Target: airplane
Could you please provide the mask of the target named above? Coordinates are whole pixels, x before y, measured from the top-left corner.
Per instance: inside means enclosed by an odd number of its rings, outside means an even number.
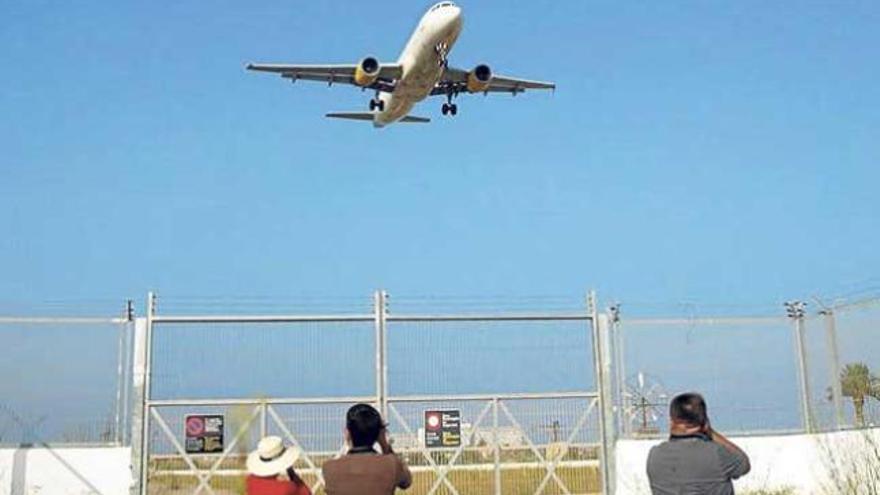
[[[458,112],[458,106],[454,101],[460,94],[493,93],[510,93],[514,95],[533,89],[555,89],[555,83],[526,80],[494,74],[489,65],[481,64],[469,71],[448,66],[448,56],[461,32],[463,24],[462,9],[451,1],[441,1],[433,6],[424,14],[396,63],[380,63],[375,57],[367,56],[356,64],[314,65],[262,64],[247,64],[248,70],[276,73],[292,82],[299,80],[322,81],[331,86],[336,82],[376,91],[369,104],[369,112],[330,112],[325,117],[372,122],[377,129],[396,122],[409,123],[428,123],[430,119],[408,114],[414,105],[429,96],[442,95],[447,99],[441,108],[443,115],[455,116]]]

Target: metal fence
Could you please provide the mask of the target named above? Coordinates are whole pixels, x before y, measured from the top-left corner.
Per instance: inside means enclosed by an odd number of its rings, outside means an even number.
[[[1,373],[10,379],[0,381],[0,444],[132,445],[134,493],[243,493],[244,458],[263,435],[277,434],[304,452],[295,468],[318,494],[323,492],[322,463],[343,453],[343,413],[355,402],[375,404],[389,423],[396,447],[416,474],[412,493],[610,493],[613,488],[613,449],[617,438],[658,438],[666,434],[668,400],[677,393],[694,390],[706,395],[714,426],[728,434],[753,435],[800,433],[878,426],[880,418],[880,298],[851,301],[792,303],[758,316],[690,315],[685,317],[635,318],[615,306],[600,312],[595,303],[549,311],[520,310],[508,303],[503,312],[431,310],[434,300],[422,301],[419,310],[390,311],[386,294],[378,291],[362,311],[329,311],[325,314],[216,314],[189,304],[167,305],[175,314],[157,310],[156,298],[150,295],[144,317],[132,320],[132,307],[120,318],[68,318],[0,317]],[[187,454],[185,443],[185,417],[218,413],[225,418],[223,451],[211,454]],[[460,413],[463,441],[457,446],[435,448],[425,445],[425,412],[450,409]],[[239,305],[221,303],[218,307],[239,310]]]
[[[0,409],[0,445],[54,444],[123,445],[128,440],[130,410],[130,343],[132,323],[127,316],[120,318],[65,317],[0,317],[0,346],[3,356],[0,362]]]
[[[599,493],[611,468],[606,413],[600,391],[610,389],[610,372],[597,364],[609,327],[593,305],[572,313],[438,314],[395,314],[388,310],[386,293],[376,292],[371,314],[295,315],[168,315],[156,310],[156,298],[150,295],[146,318],[137,322],[134,384],[141,408],[134,418],[133,450],[140,491],[147,493],[242,493],[245,456],[264,434],[278,434],[303,451],[296,468],[315,493],[323,493],[322,462],[344,453],[342,430],[345,410],[356,402],[374,403],[389,423],[397,451],[407,460],[414,474],[413,494]],[[186,416],[221,414],[226,422],[222,453],[198,454],[188,453],[183,441]],[[456,411],[460,416],[461,439],[457,445],[433,447],[425,443],[426,411]]]
[[[825,304],[815,301],[816,311],[804,318],[808,400],[811,405],[812,430],[828,430],[880,426],[880,382],[875,380],[880,371],[880,299],[871,299]]]
[[[680,318],[628,318],[613,307],[614,399],[618,432],[621,438],[655,438],[666,434],[668,399],[684,391],[699,391],[706,397],[714,427],[726,433],[741,435],[764,435],[828,431],[880,424],[880,383],[875,379],[880,367],[880,299],[868,299],[860,302],[825,305],[818,301],[807,303],[793,301],[779,307],[778,315],[749,317],[713,316],[692,316]],[[864,379],[858,375],[859,364],[869,371]]]

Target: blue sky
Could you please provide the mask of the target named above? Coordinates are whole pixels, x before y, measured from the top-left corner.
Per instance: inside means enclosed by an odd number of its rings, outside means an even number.
[[[830,294],[877,285],[880,123],[880,10],[874,2],[463,2],[466,28],[450,58],[463,68],[487,61],[497,73],[557,81],[556,93],[461,98],[458,118],[440,117],[440,99],[423,102],[414,113],[435,119],[429,126],[395,126],[384,130],[322,118],[326,110],[363,110],[371,95],[352,88],[290,83],[242,70],[246,62],[355,62],[368,54],[394,61],[427,3],[396,1],[376,2],[26,2],[0,3],[0,149],[0,302],[141,298],[150,288],[166,295],[295,295],[362,296],[381,286],[398,295],[580,295],[593,286],[605,297],[645,304],[683,301],[756,305],[817,293]]]

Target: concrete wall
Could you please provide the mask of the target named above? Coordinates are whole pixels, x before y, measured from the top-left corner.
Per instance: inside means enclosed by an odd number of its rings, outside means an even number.
[[[880,458],[880,429],[813,435],[795,435],[733,438],[750,455],[752,472],[735,482],[737,493],[744,494],[751,490],[789,488],[802,495],[823,495],[835,493],[835,478],[840,479],[857,470],[876,465]],[[95,493],[106,495],[126,495],[131,484],[130,467],[130,447],[89,448],[60,448],[0,449],[0,495],[81,495]],[[616,445],[617,495],[650,495],[644,464],[649,450],[662,440],[622,440]],[[880,488],[880,479],[876,479],[875,487]]]
[[[0,495],[81,495],[97,493],[104,495],[127,495],[131,484],[130,469],[130,457],[131,451],[129,447],[85,448],[57,448],[49,449],[36,447],[25,449],[0,449]]]
[[[731,438],[749,454],[752,468],[750,473],[734,482],[738,494],[744,494],[750,491],[790,488],[798,495],[822,495],[840,493],[836,486],[841,479],[880,461],[880,429],[821,434]],[[621,440],[616,445],[617,495],[650,495],[645,468],[649,449],[663,440]],[[879,480],[874,480],[879,488]]]

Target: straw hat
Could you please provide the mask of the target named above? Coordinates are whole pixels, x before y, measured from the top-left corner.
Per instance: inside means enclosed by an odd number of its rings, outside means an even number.
[[[278,475],[286,471],[286,469],[294,465],[300,454],[299,450],[294,447],[285,447],[280,437],[276,436],[267,436],[259,441],[257,448],[254,452],[250,453],[246,462],[246,466],[249,473],[259,477],[265,477]]]

